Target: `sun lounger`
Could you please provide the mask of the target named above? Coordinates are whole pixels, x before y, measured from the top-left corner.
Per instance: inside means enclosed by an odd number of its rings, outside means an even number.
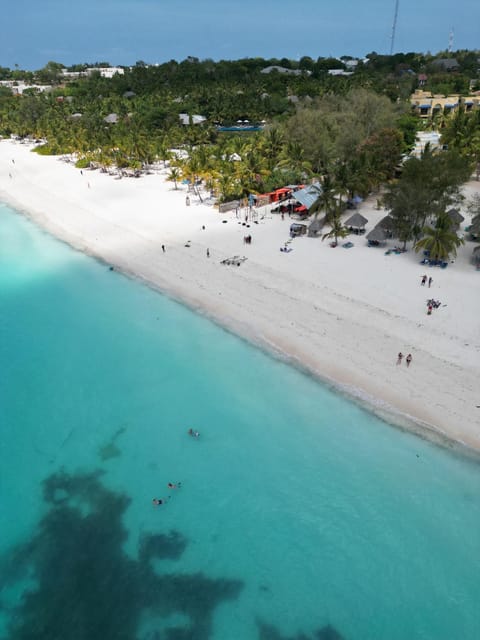
[[[347,242],[342,245],[343,248],[352,248],[354,245],[355,244],[351,242]]]
[[[237,255],[230,258],[227,258],[221,261],[221,264],[226,265],[234,265],[239,266],[247,259],[245,256],[241,257]]]

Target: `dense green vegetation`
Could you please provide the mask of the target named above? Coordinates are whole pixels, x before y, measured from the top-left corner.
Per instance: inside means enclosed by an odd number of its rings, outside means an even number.
[[[442,128],[442,140],[450,151],[436,155],[429,152],[418,160],[409,160],[402,167],[402,156],[412,148],[417,130],[429,125],[412,114],[408,98],[420,83],[425,90],[467,93],[479,85],[479,54],[462,50],[453,54],[444,52],[435,56],[411,53],[386,56],[370,53],[349,76],[332,76],[327,72],[332,69],[346,71],[351,61],[346,57],[339,59],[266,60],[258,58],[219,62],[193,59],[150,66],[141,61],[108,79],[96,71],[81,77],[64,77],[62,64],[51,62],[35,73],[0,68],[0,79],[21,82],[50,84],[51,90],[42,94],[33,88],[16,97],[8,87],[0,87],[0,136],[31,136],[44,142],[35,150],[43,154],[76,154],[79,168],[93,163],[105,167],[140,169],[155,162],[169,162],[169,179],[176,185],[180,179],[201,180],[223,200],[244,197],[250,192],[261,193],[289,183],[303,183],[315,177],[322,185],[318,203],[332,227],[329,237],[342,237],[340,218],[344,200],[355,195],[365,196],[386,186],[385,202],[391,210],[397,236],[403,241],[429,236],[429,230],[447,225],[442,216],[458,195],[458,187],[475,165],[480,168],[480,108],[470,113],[441,114],[441,120],[432,124]],[[231,125],[240,122],[266,125],[259,132],[221,133],[217,125]],[[451,72],[438,65],[438,58],[454,58],[458,68]],[[84,72],[88,65],[74,65],[68,72]],[[204,124],[193,124],[195,113],[206,117]],[[285,70],[262,73],[265,68],[277,65]],[[189,124],[182,124],[179,115],[185,113]],[[107,62],[88,66],[105,67]]]

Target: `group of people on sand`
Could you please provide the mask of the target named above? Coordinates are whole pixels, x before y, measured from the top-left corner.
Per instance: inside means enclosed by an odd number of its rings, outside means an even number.
[[[432,299],[427,300],[427,315],[431,315],[433,310],[438,308],[441,306],[441,302],[432,298]]]
[[[426,277],[428,276],[424,274],[421,278],[421,286],[425,286],[425,283],[426,285],[428,281],[428,288],[430,288],[433,282],[433,278],[431,277]]]
[[[406,357],[405,360],[407,367],[409,367],[412,361],[412,356],[410,352]],[[400,351],[398,354],[397,361],[397,365],[399,365],[402,363],[404,356],[402,352]]]
[[[169,501],[171,496],[164,498],[153,498],[152,501],[153,505],[156,507],[164,505]],[[167,487],[169,490],[173,490],[180,489],[182,484],[181,482],[172,483],[174,482],[168,482]],[[189,436],[196,438],[200,437],[200,432],[191,428],[187,432]]]

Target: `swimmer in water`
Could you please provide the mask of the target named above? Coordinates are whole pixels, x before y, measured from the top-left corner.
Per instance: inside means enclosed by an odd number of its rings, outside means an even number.
[[[156,506],[160,506],[166,504],[167,500],[168,499],[160,499],[154,498],[152,501],[153,505]]]
[[[190,436],[198,438],[200,435],[201,434],[197,431],[190,428],[188,431],[188,433]]]
[[[171,483],[169,482],[167,486],[168,486],[169,489],[177,489],[181,487],[181,482],[175,483]]]

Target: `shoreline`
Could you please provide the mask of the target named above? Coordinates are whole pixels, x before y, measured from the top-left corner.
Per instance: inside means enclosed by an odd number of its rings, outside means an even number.
[[[340,247],[332,251],[321,239],[295,238],[291,255],[281,255],[277,248],[286,240],[290,221],[267,216],[249,227],[254,237],[253,250],[240,244],[245,228],[232,214],[221,214],[206,205],[194,204],[187,208],[183,201],[185,192],[165,182],[164,174],[114,182],[111,176],[88,171],[88,188],[77,170],[53,158],[35,156],[28,146],[9,141],[0,141],[0,198],[46,231],[75,248],[189,307],[242,339],[320,381],[393,426],[411,432],[454,451],[477,458],[480,451],[480,411],[475,403],[480,367],[468,348],[473,338],[473,352],[480,353],[480,335],[473,317],[463,334],[455,318],[435,336],[419,313],[389,308],[395,300],[386,289],[391,278],[401,287],[410,287],[409,278],[423,269],[418,263],[404,265],[406,274],[396,273],[403,256],[384,257],[384,251],[362,246],[362,237],[353,236],[355,247],[347,251]],[[472,286],[479,278],[466,259],[445,272],[448,277],[458,268],[463,270],[442,291],[440,296],[475,294]],[[398,345],[415,356],[410,369],[395,366]],[[220,265],[221,258],[248,252],[248,260],[239,267]],[[153,194],[169,213],[151,212]],[[315,276],[317,267],[328,272],[323,279]],[[435,280],[443,279],[443,271],[431,271]],[[370,279],[374,294],[364,284],[365,277]],[[441,346],[438,356],[434,347],[436,336]],[[375,260],[387,267],[383,272],[374,265]],[[370,219],[374,212],[365,208],[360,209]],[[480,310],[480,304],[473,301],[470,311]],[[345,279],[345,272],[353,268],[357,272]],[[137,207],[137,218],[128,207]],[[166,253],[162,254],[161,244],[167,244]],[[213,257],[205,258],[206,246]],[[6,177],[13,167],[16,175]],[[439,319],[444,309],[434,312]]]

